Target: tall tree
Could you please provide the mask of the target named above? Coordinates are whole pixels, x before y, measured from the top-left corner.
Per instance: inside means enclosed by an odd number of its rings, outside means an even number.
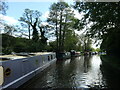
[[[70,7],[67,3],[63,2],[56,2],[58,3],[54,3],[51,7],[50,10],[50,14],[48,20],[47,21],[54,26],[55,30],[56,39],[57,43],[56,43],[58,51],[57,49],[57,52],[63,52],[64,50],[64,48],[65,44],[64,46],[65,38],[67,37],[65,37],[68,30],[72,30],[72,26],[73,27],[71,23],[73,23],[74,22],[73,17],[74,19],[74,14]]]
[[[77,51],[78,49],[78,45],[77,44],[79,43],[79,39],[77,35],[76,35],[74,31],[70,30],[68,31],[67,31],[64,44],[64,48],[66,51],[75,50]]]
[[[0,0],[0,13],[5,15],[6,13],[7,8],[8,10],[8,6],[5,1],[5,0]]]
[[[57,51],[59,51],[59,34],[58,36],[59,30],[59,13],[58,8],[59,10],[59,4],[57,3],[53,3],[50,8],[50,12],[49,16],[47,20],[48,21],[50,25],[52,25],[55,30],[56,41]]]
[[[92,22],[91,28],[86,30],[87,34],[88,35],[93,38],[100,39],[104,40],[103,41],[101,46],[109,53],[109,52],[112,53],[118,53],[120,50],[120,46],[119,48],[120,42],[120,40],[118,36],[120,35],[120,14],[119,16],[120,10],[120,3],[118,2],[97,2],[97,0],[92,0],[95,2],[76,2],[74,7],[81,13],[82,12],[84,12],[85,15],[84,16],[81,20],[84,28],[87,25],[85,24],[90,24]],[[116,39],[113,39],[114,38]]]
[[[12,37],[13,33],[13,32],[17,31],[17,27],[13,25],[4,24],[4,33],[8,35],[11,35]]]
[[[0,18],[0,25],[1,29],[0,32],[1,34],[1,30],[6,26],[9,26],[5,24],[3,17],[6,13],[6,11],[8,8],[8,6],[6,2],[4,1],[6,0],[0,0],[0,15],[1,13]]]
[[[36,34],[37,36],[35,37],[38,37],[37,32],[38,32],[37,29],[38,25],[41,21],[40,20],[41,13],[39,11],[35,10],[25,9],[23,16],[22,18],[21,16],[19,20],[28,25],[29,38],[30,40],[30,34],[31,36],[30,31],[30,27],[32,27],[33,31],[33,35],[32,33],[33,36],[33,40],[34,38],[34,32],[36,32],[35,36]]]
[[[67,37],[67,33],[68,35],[70,31],[71,33],[71,35],[70,33],[71,37],[75,36],[74,32],[75,34],[74,27],[73,25],[75,24],[76,17],[75,19],[74,15],[74,11],[72,11],[70,7],[69,7],[65,9],[64,14],[63,28],[62,33],[63,33],[62,36],[62,45],[61,45],[64,51],[65,47],[64,48],[65,44],[66,41],[65,41]],[[70,37],[70,36],[69,35],[69,37]]]
[[[82,33],[79,37],[79,39],[81,43],[83,50],[84,51],[90,51],[91,49],[92,39],[89,37],[83,34]]]
[[[41,39],[40,39],[43,44],[46,45],[47,45],[47,40],[49,40],[45,37],[46,33],[48,37],[49,30],[49,26],[47,25],[40,25],[38,26],[41,34]]]

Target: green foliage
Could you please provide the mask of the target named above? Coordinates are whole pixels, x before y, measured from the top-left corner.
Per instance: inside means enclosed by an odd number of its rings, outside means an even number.
[[[2,35],[2,49],[3,53],[7,53],[8,54],[13,51],[13,46],[14,48],[13,44],[15,43],[15,38],[12,36],[5,34],[4,34],[0,35],[1,37]]]
[[[4,1],[6,0],[0,0],[0,13],[5,15],[6,13],[7,8],[8,10],[8,6],[6,2]]]
[[[100,52],[101,50],[102,49],[99,48],[95,49],[95,51]]]
[[[44,51],[53,52],[55,52],[54,47],[52,47],[49,45],[43,45],[45,46]]]
[[[5,54],[10,54],[12,52],[18,52],[16,53],[23,52],[39,52],[45,50],[49,50],[49,52],[51,48],[50,47],[50,46],[45,45],[47,44],[42,44],[40,41],[40,40],[36,42],[35,41],[24,38],[16,37],[11,36],[6,34],[2,34],[2,52]]]
[[[4,23],[3,26],[4,24],[4,29],[3,29],[5,34],[10,35],[12,35],[14,31],[15,33],[17,31],[17,27],[13,25],[9,25]]]
[[[119,55],[120,47],[120,40],[119,35],[120,37],[120,32],[116,32],[112,31],[114,32],[112,33],[105,38],[107,39],[103,39],[103,41],[101,45],[101,49],[105,50],[105,52],[106,50],[108,54],[110,54]]]
[[[70,30],[71,31],[67,32],[65,40],[65,50],[68,51],[73,50],[77,50],[77,44],[79,40],[78,39],[77,35],[74,34],[76,33],[74,33]]]
[[[15,39],[15,43],[12,45],[14,46],[13,49],[14,52],[29,52],[29,45],[30,47],[29,42],[31,41],[25,38],[21,38],[17,37],[18,38],[13,38]]]
[[[36,42],[39,40],[38,31],[36,29],[34,30],[33,31],[32,37],[33,35],[32,39],[35,43]]]
[[[24,27],[27,27],[28,29],[29,36],[28,34],[29,40],[30,38],[31,28],[30,30],[31,26],[33,30],[32,36],[33,34],[33,38],[36,42],[38,35],[37,34],[38,32],[37,27],[38,29],[41,22],[40,18],[41,14],[39,11],[35,10],[25,9],[22,17],[20,17],[19,21],[23,22],[20,24]],[[35,37],[35,35],[36,35],[36,36]]]
[[[49,45],[51,49],[49,50],[52,51],[56,51],[57,49],[56,43],[58,42],[54,41],[53,42],[49,42]]]
[[[40,44],[38,43],[41,42],[41,44],[47,44],[47,37],[46,39],[45,34],[47,30],[48,29],[44,29],[44,28],[41,24],[41,20],[40,19],[41,13],[39,11],[35,10],[25,9],[22,17],[20,17],[19,21],[23,22],[22,23],[23,28],[24,26],[28,27],[29,36],[28,34],[30,40],[30,34],[31,36],[30,32],[31,34],[31,29],[30,29],[31,27],[33,31],[32,36],[32,40],[36,43],[33,43],[37,46],[36,47]],[[38,36],[41,35],[40,37]],[[36,48],[35,50],[37,50]],[[38,32],[39,31],[41,32]],[[33,46],[34,48],[34,45]]]
[[[26,43],[20,42],[14,45],[14,50],[13,48],[14,52],[28,52],[26,51],[27,47]]]
[[[119,40],[120,32],[120,22],[119,24],[120,20],[120,14],[119,16],[120,10],[119,12],[120,8],[120,3],[118,2],[98,2],[94,1],[96,2],[76,2],[74,6],[74,8],[78,10],[80,13],[84,13],[85,14],[83,18],[82,17],[81,21],[83,28],[87,25],[91,23],[92,23],[92,25],[90,29],[86,29],[87,35],[93,38],[96,38],[96,40],[100,39],[104,40],[103,41],[101,45],[101,49],[105,50],[108,52],[106,53],[113,54],[118,54],[120,50],[120,38]]]
[[[91,51],[92,50],[91,43],[92,45],[92,41],[91,38],[83,34],[82,33],[79,37],[79,41],[81,45],[82,49],[82,51]]]
[[[50,8],[50,14],[48,19],[47,20],[49,24],[54,25],[53,27],[55,31],[56,41],[56,51],[59,52],[63,52],[65,50],[69,51],[68,50],[70,49],[67,49],[71,47],[68,45],[72,43],[73,47],[76,45],[76,41],[73,36],[74,31],[73,31],[74,29],[75,20],[76,20],[74,16],[74,13],[70,6],[69,7],[68,3],[64,2],[56,2],[58,3],[53,3]],[[69,39],[68,37],[68,33],[71,32],[72,32],[69,36]],[[73,40],[72,38],[73,37]]]

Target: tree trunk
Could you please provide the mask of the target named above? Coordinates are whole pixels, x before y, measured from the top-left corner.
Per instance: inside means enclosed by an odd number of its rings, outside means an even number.
[[[32,25],[31,23],[31,25],[33,29],[33,39],[36,43],[38,41],[39,37],[38,36],[38,32],[36,26],[37,26],[38,18],[36,18],[36,20],[34,24]]]
[[[30,25],[28,25],[29,37],[30,40]]]
[[[62,43],[61,45],[62,41],[62,10],[60,13],[60,27],[59,40],[59,51],[62,52],[61,47],[62,49]]]
[[[63,30],[62,43],[62,51],[64,51],[64,48],[65,36],[67,24],[67,15],[66,13],[65,24]]]
[[[56,14],[56,36],[57,40],[56,45],[57,47],[56,51],[57,49],[56,53],[57,52],[59,51],[58,47],[59,49],[59,40],[58,36],[59,38],[58,34],[58,30],[57,25],[58,25],[57,18],[57,11]]]

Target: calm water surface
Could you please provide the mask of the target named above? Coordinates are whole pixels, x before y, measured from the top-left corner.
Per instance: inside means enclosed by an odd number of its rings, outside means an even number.
[[[108,58],[104,57],[97,56],[99,55],[95,55],[93,56],[82,56],[75,58],[64,60],[62,61],[58,61],[49,67],[41,73],[37,75],[37,76],[26,83],[22,86],[19,88],[47,88],[51,89],[58,88],[88,88],[103,89],[107,88],[114,90],[112,89],[118,90],[120,82],[120,68],[117,66],[120,66],[120,63],[117,62],[117,64],[109,61]],[[112,62],[113,60],[111,57],[112,61],[111,59]]]

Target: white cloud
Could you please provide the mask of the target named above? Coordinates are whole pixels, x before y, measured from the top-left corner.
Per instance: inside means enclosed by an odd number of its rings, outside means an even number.
[[[7,24],[14,25],[18,23],[19,21],[14,18],[9,16],[5,16],[1,14],[0,15],[0,19],[5,21]]]
[[[45,25],[49,25],[48,22],[42,22],[41,24],[45,26]]]
[[[56,37],[50,37],[48,41],[46,42],[52,42],[56,40]]]
[[[80,14],[77,10],[73,9],[71,10],[74,10],[75,17],[79,19],[79,20],[83,18],[84,14],[83,12],[81,13]],[[46,11],[42,16],[43,19],[47,19],[49,16],[49,11]]]
[[[81,13],[80,13],[76,10],[74,10],[75,17],[79,19],[79,20],[83,18],[84,14],[83,12]]]
[[[75,30],[75,33],[78,35],[80,35],[84,33],[84,30],[79,30],[81,31]]]

